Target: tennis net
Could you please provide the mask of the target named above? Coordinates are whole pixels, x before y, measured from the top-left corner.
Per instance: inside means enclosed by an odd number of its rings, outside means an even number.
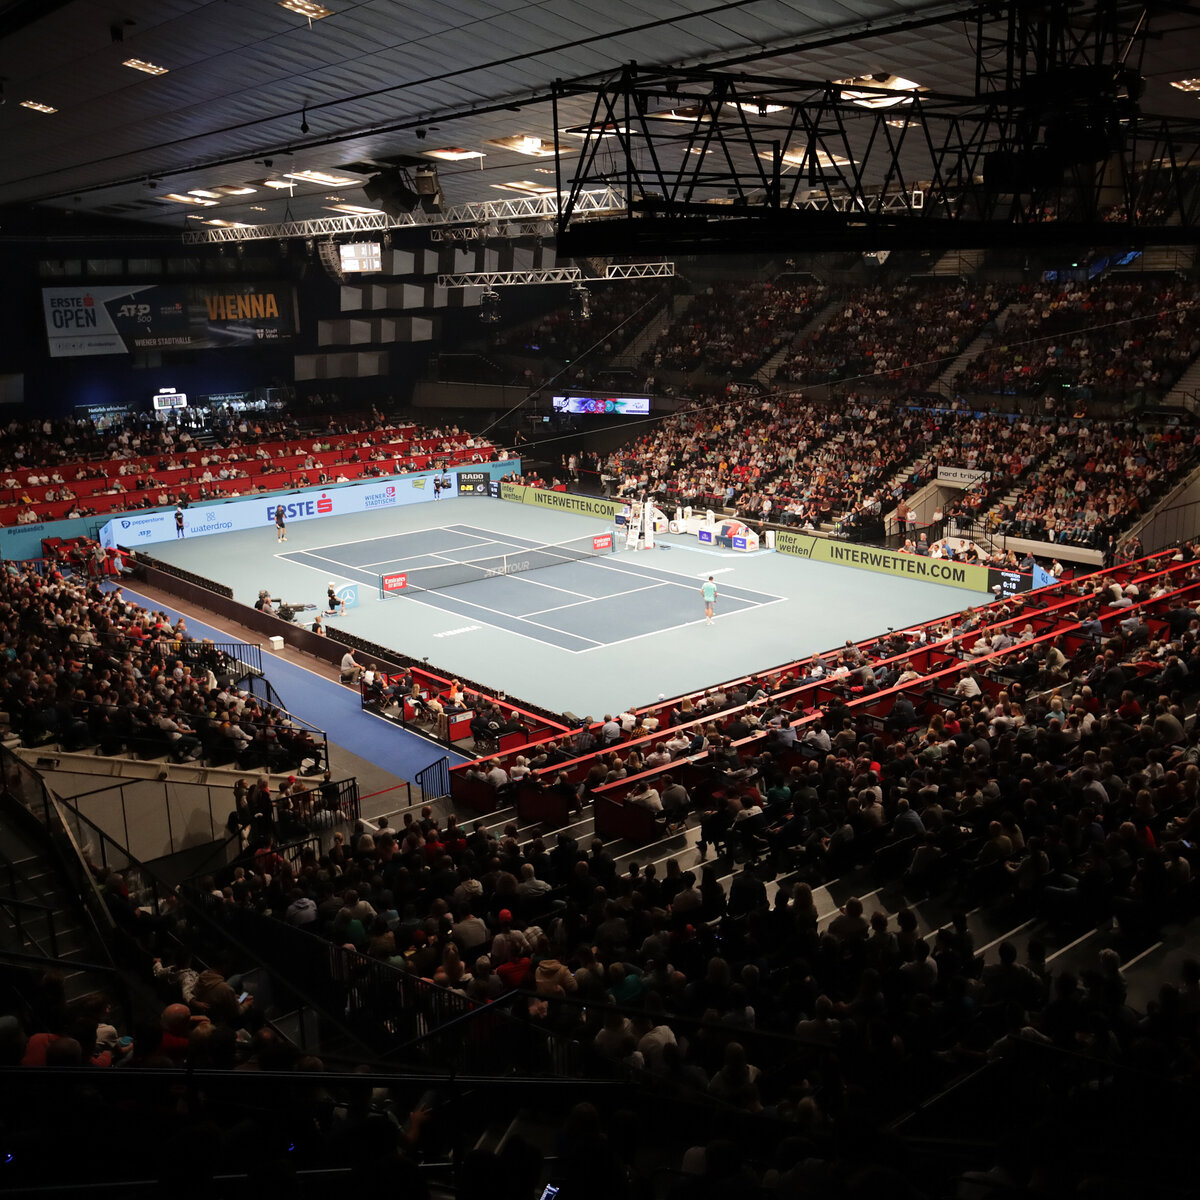
[[[614,552],[614,535],[606,533],[581,537],[560,543],[542,545],[464,562],[453,562],[380,574],[379,591],[381,597],[429,591],[442,591],[471,582],[532,571],[602,556]]]

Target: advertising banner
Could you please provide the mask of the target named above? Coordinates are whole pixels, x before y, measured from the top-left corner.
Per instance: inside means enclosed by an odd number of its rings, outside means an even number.
[[[274,526],[276,506],[283,504],[287,524],[330,516],[365,512],[434,500],[433,478],[443,478],[438,472],[431,473],[274,498],[261,497],[214,505],[200,505],[184,510],[184,538]],[[129,547],[176,539],[174,512],[169,510],[142,515],[125,514],[107,523],[115,543]],[[451,478],[443,485],[442,496],[456,496],[456,482]]]
[[[288,284],[248,284],[231,282],[197,285],[161,284],[42,288],[44,315],[51,358],[126,353],[141,349],[212,349],[290,340],[296,332],[294,289]]]
[[[813,560],[953,586],[982,593],[989,590],[989,570],[981,566],[908,554],[902,554],[872,547],[852,544],[808,534],[779,530],[776,536],[776,551]]]
[[[505,483],[500,484],[500,497],[505,500],[610,520],[614,520],[626,505],[621,502],[601,497],[592,497]]]
[[[937,468],[937,482],[965,489],[973,487],[976,483],[990,479],[990,472],[983,470],[953,467],[944,465]]]
[[[341,601],[344,610],[359,607],[359,589],[357,584],[344,584],[335,588],[335,597]]]
[[[457,471],[458,491],[459,496],[469,496],[474,495],[485,496],[489,494],[490,473],[486,471]]]
[[[559,413],[599,415],[648,415],[650,411],[650,397],[609,396],[593,397],[571,396],[552,396],[552,409]]]

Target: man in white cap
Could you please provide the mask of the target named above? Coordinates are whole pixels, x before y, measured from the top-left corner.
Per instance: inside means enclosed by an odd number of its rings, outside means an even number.
[[[329,581],[327,589],[327,599],[329,616],[340,615],[344,607],[344,601],[339,598],[336,594],[336,585],[335,581]]]

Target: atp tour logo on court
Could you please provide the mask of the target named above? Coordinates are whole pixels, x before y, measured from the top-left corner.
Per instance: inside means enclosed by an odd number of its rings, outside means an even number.
[[[403,590],[407,588],[407,573],[394,573],[381,576],[381,584],[383,592],[393,592]]]
[[[398,502],[395,486],[388,486],[379,491],[369,491],[364,494],[362,507],[366,510],[382,507],[393,506]]]
[[[531,569],[531,560],[520,560],[507,563],[501,567],[489,569],[485,572],[485,578],[499,577],[513,574],[522,573]]]

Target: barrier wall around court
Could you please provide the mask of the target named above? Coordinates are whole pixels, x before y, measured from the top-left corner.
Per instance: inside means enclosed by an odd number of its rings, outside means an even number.
[[[481,475],[494,481],[520,469],[519,459],[502,462],[472,465],[468,471],[428,471],[410,475],[379,477],[365,483],[313,488],[273,496],[266,494],[240,500],[196,505],[184,510],[184,537],[204,536],[273,526],[276,506],[283,503],[288,524],[333,516],[354,514],[433,501],[435,497],[434,479],[450,480],[439,492],[445,498],[476,493]],[[115,516],[99,530],[99,539],[104,546],[120,545],[132,548],[176,539],[174,510],[159,510],[154,512],[126,513]],[[459,489],[459,476],[464,478],[464,489]]]
[[[990,577],[987,567],[895,552],[835,540],[819,536],[780,530],[776,534],[776,551],[816,561],[858,568],[899,577],[911,578],[981,592],[989,591]]]
[[[613,521],[627,505],[623,502],[601,497],[587,496],[552,490],[505,483],[500,484],[500,498],[504,500]],[[495,464],[506,466],[510,464]]]

